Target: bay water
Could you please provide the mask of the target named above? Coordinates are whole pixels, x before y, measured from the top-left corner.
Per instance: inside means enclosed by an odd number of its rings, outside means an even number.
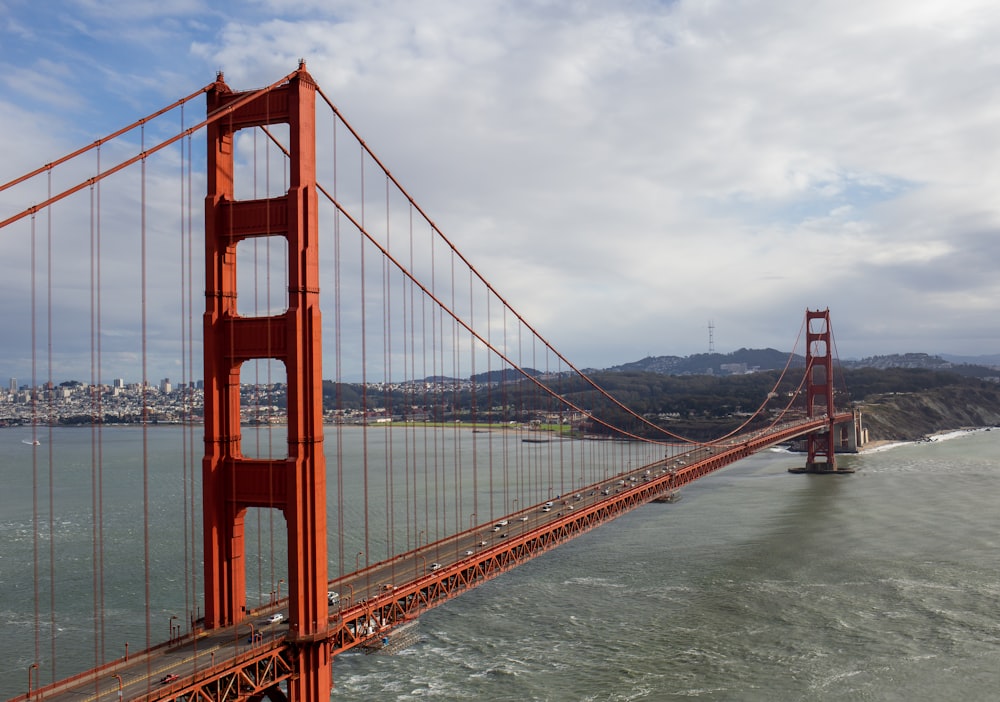
[[[971,432],[839,458],[857,472],[841,476],[790,475],[804,457],[776,450],[759,454],[684,488],[679,503],[646,505],[421,616],[416,643],[392,655],[350,652],[335,659],[333,700],[407,700],[993,700],[1000,689],[1000,430]],[[30,663],[42,660],[35,683],[66,676],[119,655],[126,641],[137,649],[159,641],[198,604],[195,584],[182,566],[201,546],[183,526],[184,509],[197,510],[197,500],[176,477],[178,459],[200,472],[200,431],[193,442],[178,428],[105,428],[100,442],[101,494],[93,494],[93,445],[91,429],[55,429],[53,501],[59,508],[49,516],[48,451],[23,444],[25,429],[0,429],[0,699],[25,692]],[[94,502],[100,498],[104,565],[100,597],[94,596]],[[273,573],[259,578],[262,598],[276,581]],[[95,635],[94,602],[105,611]],[[150,466],[138,479],[136,465]]]
[[[370,700],[460,699],[565,701],[688,700],[1000,700],[1000,430],[956,435],[950,440],[913,444],[840,459],[858,472],[841,476],[789,475],[787,469],[801,464],[803,456],[779,452],[760,454],[685,488],[680,503],[647,505],[422,616],[420,643],[393,657],[350,653],[335,660],[335,699]]]

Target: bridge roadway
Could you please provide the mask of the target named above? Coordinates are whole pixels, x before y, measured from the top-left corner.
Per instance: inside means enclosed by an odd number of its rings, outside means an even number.
[[[567,495],[513,513],[495,523],[483,524],[332,581],[329,587],[340,595],[330,607],[328,638],[332,656],[358,646],[377,648],[390,640],[396,627],[414,620],[423,612],[609,520],[765,448],[829,426],[826,416],[781,424],[768,431],[743,434],[720,443],[703,446],[615,476]],[[295,642],[287,638],[287,622],[271,623],[267,617],[284,611],[280,605],[261,609],[241,624],[206,632],[201,630],[65,680],[42,687],[8,701],[109,702],[120,700],[208,699],[221,701],[247,697],[258,699],[266,692],[277,699],[283,698],[282,683],[294,674],[289,653]],[[852,419],[851,413],[834,416],[835,425]]]

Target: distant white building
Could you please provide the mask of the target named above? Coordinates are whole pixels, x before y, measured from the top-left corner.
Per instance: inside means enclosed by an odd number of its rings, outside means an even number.
[[[165,378],[161,380],[159,387],[160,392],[165,393],[163,394],[168,394],[172,391],[172,387],[169,378]]]

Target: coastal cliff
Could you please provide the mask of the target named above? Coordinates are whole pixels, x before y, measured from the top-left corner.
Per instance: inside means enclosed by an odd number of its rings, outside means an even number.
[[[869,429],[869,441],[916,441],[938,432],[977,427],[1000,426],[1000,385],[984,382],[975,387],[967,385],[943,387],[908,393],[888,393],[869,397],[860,404],[863,424]]]

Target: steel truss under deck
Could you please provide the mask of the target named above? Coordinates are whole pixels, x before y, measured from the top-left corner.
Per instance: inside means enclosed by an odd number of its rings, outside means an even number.
[[[274,647],[261,646],[234,659],[228,659],[206,670],[193,684],[187,680],[163,687],[144,696],[132,697],[131,700],[184,700],[188,702],[217,702],[241,700],[257,701],[267,697],[274,702],[287,702],[287,695],[280,689],[279,684],[292,678],[295,673],[294,664],[289,655],[292,650],[291,644],[285,642]]]

